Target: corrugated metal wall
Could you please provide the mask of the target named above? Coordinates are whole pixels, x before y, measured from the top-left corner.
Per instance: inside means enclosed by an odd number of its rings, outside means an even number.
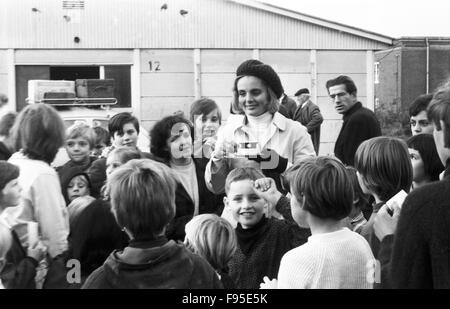
[[[335,30],[326,28],[224,0],[84,0],[84,10],[63,10],[62,0],[2,0],[0,27],[0,48],[262,48],[285,49],[350,49],[375,50],[387,48],[386,44]],[[168,9],[161,10],[162,3],[167,3]],[[188,12],[184,17],[179,14],[182,9]],[[79,43],[74,42],[75,35],[81,39]]]

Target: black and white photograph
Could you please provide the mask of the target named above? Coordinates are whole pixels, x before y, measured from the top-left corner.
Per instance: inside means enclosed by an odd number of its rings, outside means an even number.
[[[450,2],[446,0],[63,0],[0,0],[0,289],[149,289],[178,290],[154,295],[168,304],[216,306],[243,304],[277,305],[281,294],[300,289],[340,290],[369,289],[450,289],[450,18]]]

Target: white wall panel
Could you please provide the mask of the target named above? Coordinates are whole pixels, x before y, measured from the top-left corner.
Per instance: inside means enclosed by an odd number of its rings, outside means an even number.
[[[202,73],[201,76],[201,82],[202,96],[210,97],[213,96],[225,96],[232,97],[232,91],[233,85],[236,75],[233,73],[216,74],[206,73]]]
[[[201,52],[201,72],[208,73],[235,73],[238,66],[244,61],[252,58],[252,50],[249,49],[245,50],[236,50],[220,49],[216,50],[204,49]]]
[[[141,111],[142,119],[140,120],[147,121],[156,121],[161,119],[166,116],[172,115],[174,113],[178,111],[183,111],[186,117],[189,117],[189,112],[190,104],[194,101],[194,97],[143,97],[141,100],[142,104]]]
[[[277,73],[310,73],[311,70],[310,65],[310,50],[260,50],[260,60],[265,63],[271,65]]]
[[[339,75],[345,74],[358,73],[366,73],[366,51],[354,51],[350,50],[340,51],[322,51],[317,51],[317,73],[331,73]]]
[[[141,73],[141,96],[176,97],[194,97],[194,73]]]

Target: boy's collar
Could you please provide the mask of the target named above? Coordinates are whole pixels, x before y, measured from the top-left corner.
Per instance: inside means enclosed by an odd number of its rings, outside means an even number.
[[[236,230],[236,234],[239,246],[242,252],[247,255],[253,247],[254,244],[259,240],[261,235],[265,232],[268,225],[268,219],[264,215],[259,222],[253,227],[247,229],[243,229],[240,223],[237,224]]]

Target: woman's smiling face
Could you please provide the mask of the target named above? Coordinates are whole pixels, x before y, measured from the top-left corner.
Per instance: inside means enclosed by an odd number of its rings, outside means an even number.
[[[270,97],[267,88],[261,79],[253,76],[244,76],[238,80],[236,86],[238,94],[239,104],[241,108],[245,113],[246,115],[253,116],[259,116],[267,112],[270,101]]]
[[[183,123],[184,124],[179,124],[175,125],[172,129],[171,134],[167,141],[167,148],[169,149],[172,159],[185,159],[191,157],[193,149],[192,148],[192,139],[190,129],[187,125]]]

